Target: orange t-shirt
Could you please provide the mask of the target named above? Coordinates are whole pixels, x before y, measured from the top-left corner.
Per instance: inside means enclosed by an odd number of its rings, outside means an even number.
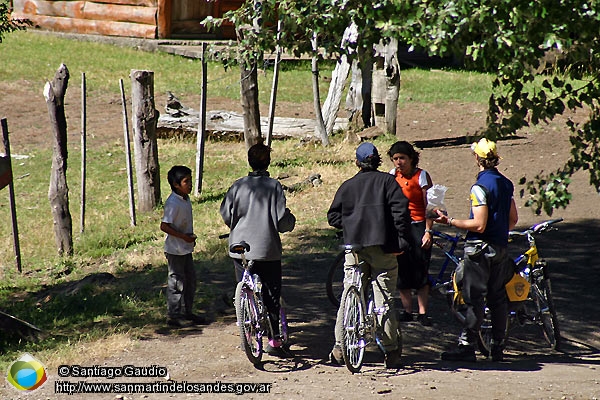
[[[412,222],[413,221],[424,221],[426,213],[426,205],[423,193],[423,188],[428,186],[427,175],[426,171],[419,168],[417,168],[414,174],[408,179],[403,176],[400,172],[394,169],[389,172],[394,175],[396,180],[399,184],[404,194],[409,201],[409,209]]]

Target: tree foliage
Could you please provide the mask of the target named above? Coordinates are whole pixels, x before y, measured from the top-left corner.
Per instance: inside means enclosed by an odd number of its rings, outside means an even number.
[[[597,51],[600,44],[600,16],[598,12],[598,1],[508,0],[485,2],[470,0],[441,1],[419,0],[405,0],[400,3],[403,11],[380,21],[380,27],[389,35],[398,34],[408,43],[428,50],[431,54],[442,55],[459,52],[463,55],[467,66],[494,73],[493,92],[490,97],[486,128],[481,134],[493,139],[514,135],[519,128],[550,121],[558,115],[580,109],[589,116],[583,121],[577,122],[569,117],[567,125],[570,130],[571,156],[561,168],[546,175],[539,175],[529,182],[522,180],[527,188],[520,193],[528,197],[527,204],[539,214],[543,210],[550,215],[555,208],[566,206],[571,198],[568,188],[572,174],[581,169],[589,171],[590,184],[600,190],[600,160],[597,156],[600,142],[600,110],[598,101],[600,97],[600,56]]]
[[[8,2],[5,0],[0,0],[0,44],[4,36],[8,33],[18,30],[22,30],[31,24],[29,20],[15,19],[11,19],[11,11]]]
[[[600,13],[599,0],[495,0],[483,2],[478,0],[377,0],[369,2],[353,0],[339,0],[281,1],[269,0],[263,2],[262,7],[266,29],[259,32],[242,46],[242,50],[254,54],[275,49],[274,21],[279,17],[283,22],[282,48],[297,55],[310,53],[310,38],[317,33],[321,45],[329,54],[354,53],[359,45],[368,50],[382,38],[393,37],[406,44],[437,56],[457,55],[463,59],[465,67],[495,74],[489,101],[487,125],[480,135],[493,139],[514,135],[521,128],[550,121],[559,115],[578,110],[588,116],[582,121],[568,117],[567,127],[570,131],[571,155],[562,167],[545,175],[537,175],[531,180],[521,179],[525,188],[520,192],[538,215],[542,210],[550,215],[554,209],[567,206],[571,197],[568,188],[571,175],[580,170],[589,171],[590,184],[600,191],[600,103]],[[253,0],[240,9],[225,16],[236,24],[248,24],[254,14]],[[352,23],[356,24],[360,39],[342,41],[344,29]]]

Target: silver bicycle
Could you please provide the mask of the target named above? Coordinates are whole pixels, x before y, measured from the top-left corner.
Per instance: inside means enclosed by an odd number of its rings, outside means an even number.
[[[385,354],[385,349],[382,343],[383,328],[378,319],[385,321],[391,309],[390,304],[394,299],[385,298],[384,304],[375,304],[372,285],[380,283],[375,280],[368,279],[369,284],[363,287],[363,275],[357,253],[362,247],[345,244],[344,249],[346,255],[353,255],[355,262],[351,267],[353,272],[348,276],[345,288],[341,297],[341,305],[343,312],[343,339],[341,345],[343,359],[348,369],[353,373],[359,372],[363,364],[365,350],[371,343],[376,343],[381,351]],[[399,324],[397,331],[398,343],[398,352],[402,354],[402,336]]]

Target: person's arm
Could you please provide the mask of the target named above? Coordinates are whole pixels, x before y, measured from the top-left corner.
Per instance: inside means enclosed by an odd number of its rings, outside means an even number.
[[[162,221],[160,227],[161,231],[162,231],[174,237],[180,238],[186,242],[191,243],[195,241],[196,237],[197,236],[192,233],[184,233],[177,230],[169,223]]]
[[[514,198],[511,198],[511,203],[509,215],[509,230],[513,230],[516,225],[518,221],[518,213],[516,205]]]
[[[399,236],[400,254],[405,251],[408,250],[409,246],[408,238],[410,234],[410,223],[411,225],[410,215],[408,207],[408,200],[395,180],[392,180],[387,189],[388,197],[388,203],[390,207],[394,224]]]
[[[231,213],[232,201],[230,193],[231,192],[231,188],[230,188],[223,199],[220,206],[220,214],[223,220],[227,227],[231,228],[231,221],[232,215]]]
[[[478,206],[472,206],[473,218],[469,219],[459,220],[449,216],[444,215],[441,211],[437,210],[439,217],[435,221],[435,222],[449,225],[457,228],[479,233],[484,233],[487,223],[489,209],[487,205],[480,205]]]
[[[286,199],[281,184],[277,181],[277,201],[278,207],[277,207],[279,215],[280,215],[277,228],[279,233],[290,232],[294,229],[296,220],[295,216],[292,214],[290,209],[286,207]]]
[[[421,248],[428,249],[432,246],[432,236],[431,232],[433,225],[433,219],[429,218],[425,218],[425,232],[422,238]],[[424,208],[426,210],[428,205],[427,196],[427,190],[433,186],[432,180],[428,172],[423,170],[427,183],[426,185],[422,187],[422,191]]]
[[[329,225],[337,229],[343,229],[342,222],[342,204],[341,199],[342,197],[340,193],[340,189],[339,188],[335,195],[331,205],[327,213],[327,217]]]

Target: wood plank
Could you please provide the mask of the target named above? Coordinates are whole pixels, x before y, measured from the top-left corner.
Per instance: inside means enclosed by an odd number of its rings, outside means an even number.
[[[108,20],[126,22],[141,23],[151,25],[156,23],[157,7],[145,7],[121,5],[106,4],[83,1],[58,1],[36,0],[25,0],[23,4],[24,12],[33,15],[40,15],[95,20]]]
[[[123,5],[138,6],[157,7],[158,5],[158,0],[95,0],[95,2],[99,3],[114,4]]]
[[[89,2],[85,2],[84,13],[83,17],[86,19],[95,20],[108,20],[124,22],[128,22],[152,25],[156,24],[157,7],[118,5],[114,5]]]
[[[150,7],[158,7],[158,0],[94,0],[93,3],[98,3],[110,5],[125,5],[129,6]],[[30,0],[13,0],[13,10],[19,12],[24,12],[25,9],[24,6],[25,3],[29,3]],[[49,2],[54,3],[58,1],[48,0]],[[67,1],[65,2],[76,2],[74,1]]]
[[[209,33],[206,27],[200,24],[201,20],[194,20],[190,21],[171,21],[171,31],[173,34],[178,33],[184,33],[188,34],[193,33]]]
[[[151,39],[156,38],[156,26],[152,25],[110,21],[87,20],[71,18],[23,14],[19,13],[13,13],[14,18],[28,18],[33,22],[34,26],[53,31],[72,33],[91,34],[96,34],[110,36],[121,36]]]
[[[205,0],[197,1],[191,1],[176,1],[172,3],[172,18],[174,21],[185,20],[190,20],[203,19],[207,16],[212,15],[213,11],[213,3]]]
[[[157,20],[158,34],[158,38],[167,38],[171,37],[172,4],[172,0],[158,0]]]

